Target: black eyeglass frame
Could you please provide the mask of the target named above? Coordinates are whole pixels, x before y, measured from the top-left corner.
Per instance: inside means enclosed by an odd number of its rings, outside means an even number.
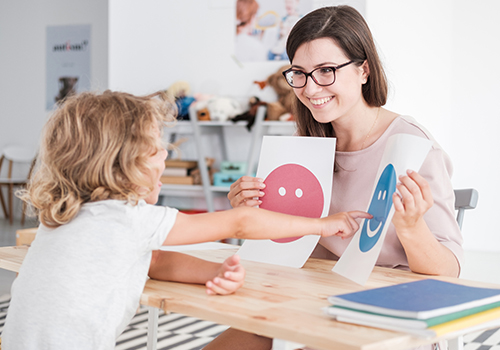
[[[284,77],[287,83],[293,88],[303,88],[307,83],[307,78],[310,77],[317,85],[322,86],[329,86],[334,84],[336,80],[336,71],[339,69],[349,65],[357,61],[353,60],[352,60],[347,62],[346,63],[335,66],[325,66],[319,67],[315,69],[308,73],[305,72],[299,69],[291,68],[288,69],[282,72],[282,74]],[[316,80],[313,75],[314,72],[320,69],[326,69],[324,68],[329,68],[333,70],[333,80],[331,83],[327,84],[321,84],[317,81]],[[293,71],[298,71],[303,73],[306,77],[304,84],[301,86],[293,86],[288,80],[286,75],[290,72],[292,72]]]

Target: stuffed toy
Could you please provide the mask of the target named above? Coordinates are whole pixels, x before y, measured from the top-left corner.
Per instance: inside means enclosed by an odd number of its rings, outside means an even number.
[[[235,122],[242,120],[248,121],[246,126],[249,132],[250,130],[251,132],[252,127],[255,122],[255,119],[257,112],[258,107],[262,106],[266,106],[267,104],[266,102],[262,102],[258,97],[254,96],[250,98],[249,105],[249,110],[243,113],[238,115],[231,119],[234,123]]]
[[[193,109],[197,116],[198,120],[203,121],[207,121],[211,120],[210,116],[210,112],[207,107],[207,104],[210,99],[214,98],[214,95],[208,94],[198,93],[194,93],[193,96],[195,100],[190,106],[190,109]]]
[[[266,85],[271,86],[277,94],[278,98],[277,102],[269,102],[267,105],[267,113],[266,120],[281,120],[285,121],[289,120],[293,120],[292,115],[293,102],[295,98],[293,90],[288,84],[282,74],[282,71],[290,68],[290,64],[282,67],[275,73],[269,76],[266,81]]]
[[[215,121],[226,121],[243,112],[243,109],[240,103],[236,100],[232,98],[226,97],[214,97],[203,103],[198,102],[196,106],[201,109],[206,107],[209,110],[210,120]]]
[[[194,96],[190,96],[190,87],[188,82],[182,81],[177,81],[172,84],[166,91],[169,98],[176,103],[178,111],[177,118],[179,120],[189,120],[189,107],[195,100]]]
[[[198,120],[203,121],[207,121],[211,120],[210,116],[210,112],[209,112],[208,108],[204,107],[205,108],[199,109],[196,111]]]

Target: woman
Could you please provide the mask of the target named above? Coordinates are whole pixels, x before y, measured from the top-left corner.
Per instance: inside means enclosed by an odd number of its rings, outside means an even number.
[[[406,269],[417,273],[458,277],[463,253],[461,233],[454,217],[454,194],[450,179],[452,168],[450,159],[428,132],[413,119],[382,108],[387,99],[387,81],[369,29],[362,16],[354,8],[347,6],[321,8],[310,13],[297,22],[287,39],[287,51],[292,67],[283,73],[297,96],[295,115],[298,129],[297,134],[301,136],[337,137],[336,164],[333,180],[330,214],[352,208],[366,208],[371,198],[372,189],[387,140],[390,136],[399,133],[413,134],[433,141],[433,146],[418,173],[410,170],[406,175],[399,178],[398,191],[393,197],[395,212],[376,265],[380,266]],[[261,197],[265,195],[265,186],[261,179],[242,177],[232,185],[228,197],[233,207],[259,205]],[[351,241],[330,237],[321,239],[312,256],[337,260]],[[262,349],[269,348],[262,337],[247,335],[262,343]]]

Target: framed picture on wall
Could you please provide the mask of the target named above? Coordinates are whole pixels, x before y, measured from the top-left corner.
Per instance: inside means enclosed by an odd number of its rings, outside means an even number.
[[[234,56],[239,62],[276,61],[288,61],[288,57],[286,53],[286,40],[291,29],[300,18],[309,12],[317,8],[324,6],[333,6],[342,4],[346,4],[354,7],[363,15],[365,15],[366,0],[332,0],[328,1],[306,0],[236,0],[236,10],[235,19],[236,23],[235,38],[235,51]]]
[[[236,25],[235,48],[235,56],[240,62],[257,61],[268,61],[283,60],[288,61],[288,57],[285,49],[287,36],[294,24],[304,15],[313,9],[313,0],[236,0]]]
[[[46,109],[49,110],[66,97],[77,92],[88,90],[90,89],[90,80],[91,76],[90,71],[90,39],[91,29],[90,25],[75,25],[73,26],[48,26],[46,33],[47,39],[46,44]]]

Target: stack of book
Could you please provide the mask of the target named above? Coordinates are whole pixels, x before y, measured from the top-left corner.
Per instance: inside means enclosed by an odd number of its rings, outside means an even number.
[[[462,334],[466,331],[471,332],[480,329],[496,327],[500,326],[500,289],[473,287],[431,279],[423,280],[328,297],[328,301],[333,304],[323,310],[338,321],[409,333],[423,337],[435,337],[445,335]]]
[[[198,162],[193,160],[165,160],[165,169],[161,177],[160,181],[164,184],[179,184],[194,185],[194,178],[191,173],[198,167]]]

